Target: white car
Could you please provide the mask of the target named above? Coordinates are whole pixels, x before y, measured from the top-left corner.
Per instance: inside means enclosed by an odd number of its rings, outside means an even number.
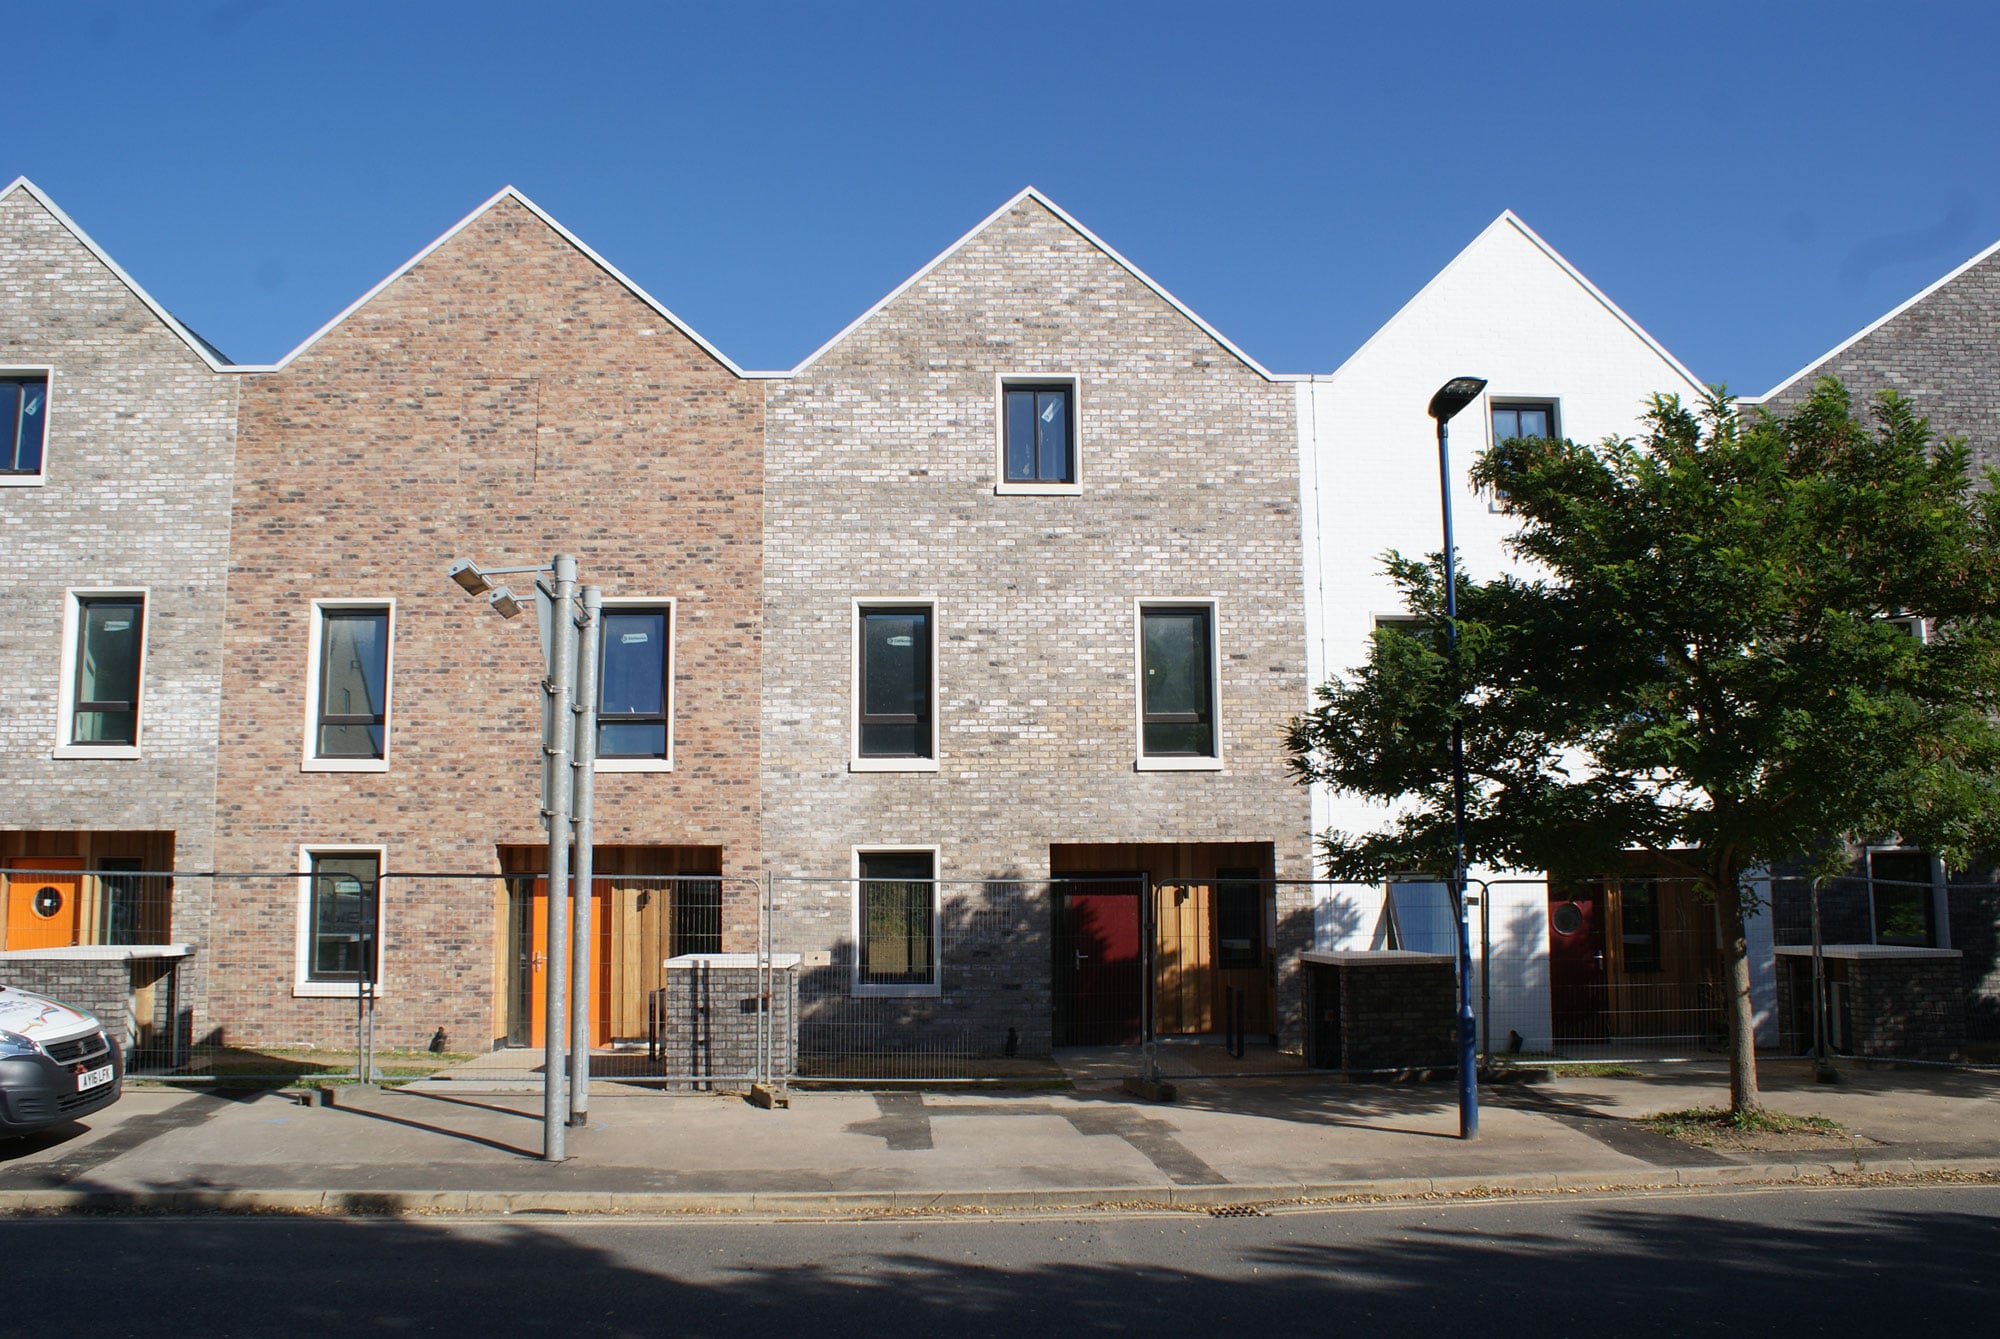
[[[121,1094],[123,1069],[119,1048],[93,1015],[38,994],[0,984],[0,1135],[18,1135],[86,1115],[113,1103]]]

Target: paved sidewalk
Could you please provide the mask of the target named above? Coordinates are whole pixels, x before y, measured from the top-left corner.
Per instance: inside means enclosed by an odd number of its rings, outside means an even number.
[[[824,1213],[890,1209],[1021,1208],[1123,1203],[1214,1205],[1333,1197],[1712,1184],[1872,1172],[2000,1171],[2000,1075],[1939,1070],[1847,1071],[1839,1086],[1815,1085],[1803,1064],[1768,1061],[1762,1068],[1768,1104],[1783,1112],[1832,1116],[1854,1135],[1847,1144],[1734,1153],[1692,1148],[1629,1123],[1628,1116],[1724,1101],[1726,1081],[1719,1066],[1663,1066],[1639,1078],[1565,1078],[1484,1088],[1480,1138],[1461,1142],[1452,1084],[1360,1085],[1324,1075],[1182,1083],[1177,1102],[1156,1105],[1087,1079],[1068,1092],[797,1092],[789,1109],[763,1111],[738,1095],[661,1093],[597,1084],[588,1127],[568,1130],[569,1161],[542,1163],[538,1094],[336,1089],[335,1106],[305,1105],[287,1094],[233,1095],[136,1088],[91,1121],[0,1146],[0,1211],[71,1208],[526,1212],[553,1211]]]

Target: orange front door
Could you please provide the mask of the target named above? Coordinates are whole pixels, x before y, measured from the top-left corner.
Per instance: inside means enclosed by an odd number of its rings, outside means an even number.
[[[11,950],[69,946],[78,942],[81,925],[82,876],[83,861],[79,858],[22,858],[4,862],[16,869],[36,872],[8,874],[5,948]]]
[[[608,907],[611,884],[608,879],[594,879],[592,895],[592,938],[594,942],[590,965],[591,1045],[606,1046],[610,1032],[609,974],[606,968],[610,947],[610,922]],[[532,951],[528,959],[528,989],[531,1018],[531,1047],[545,1045],[546,1025],[547,905],[547,879],[535,878],[528,910]]]

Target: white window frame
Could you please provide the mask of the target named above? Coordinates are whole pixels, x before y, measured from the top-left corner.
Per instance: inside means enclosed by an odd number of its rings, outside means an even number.
[[[666,755],[663,759],[641,758],[595,758],[594,769],[596,773],[668,773],[673,771],[676,736],[677,672],[677,648],[680,625],[677,597],[620,596],[603,598],[602,606],[607,612],[621,608],[643,608],[664,609],[667,614],[667,636],[665,674]],[[600,629],[597,651],[599,658],[599,699],[601,703],[602,633]]]
[[[381,880],[388,867],[385,845],[352,842],[301,844],[298,857],[298,894],[296,908],[295,975],[292,993],[295,998],[358,998],[361,982],[310,981],[309,969],[312,875],[312,856],[317,855],[373,854],[377,863],[377,884],[375,933],[377,978],[372,984],[372,997],[378,999],[387,996],[386,900],[381,891]]]
[[[939,768],[941,729],[939,604],[935,596],[854,596],[849,609],[849,772],[937,772]],[[925,608],[929,610],[930,685],[929,757],[864,756],[861,751],[863,634],[862,613],[868,609]]]
[[[1141,597],[1134,600],[1132,620],[1133,648],[1133,688],[1135,771],[1218,771],[1224,769],[1222,689],[1220,644],[1222,639],[1218,599],[1214,597],[1192,596],[1188,597]],[[1146,610],[1206,607],[1210,624],[1209,669],[1211,692],[1211,729],[1214,756],[1148,755],[1145,749],[1144,692],[1145,680],[1143,622]]]
[[[56,368],[52,365],[22,364],[0,365],[0,375],[13,376],[40,374],[46,378],[46,390],[44,406],[43,443],[41,466],[35,475],[0,473],[0,487],[40,487],[46,485],[52,445],[52,425],[55,412]]]
[[[993,393],[995,424],[994,453],[995,493],[999,495],[1037,496],[1079,496],[1083,489],[1083,449],[1081,377],[1074,373],[1052,372],[1039,374],[1021,373],[996,374]],[[1012,386],[1067,385],[1069,392],[1070,416],[1070,448],[1073,479],[1068,484],[1007,480],[1005,392]]]
[[[858,997],[936,998],[942,996],[942,892],[943,874],[940,847],[935,844],[907,843],[903,844],[875,844],[851,847],[850,866],[851,887],[850,910],[850,935],[853,951],[850,973],[850,993]],[[928,853],[932,863],[931,942],[932,980],[928,983],[865,983],[860,979],[863,953],[862,928],[862,885],[861,862],[864,855],[885,854],[892,855]]]
[[[68,588],[64,593],[58,710],[53,757],[63,759],[135,759],[141,757],[147,711],[146,663],[152,653],[150,623],[153,603],[147,586]],[[141,601],[140,653],[133,744],[78,744],[71,742],[74,720],[78,643],[82,600],[99,598],[135,598]]]
[[[301,772],[377,773],[389,771],[393,744],[396,619],[395,599],[389,597],[312,599],[305,676],[308,692],[306,699]],[[315,753],[319,726],[324,618],[326,610],[386,609],[388,618],[384,682],[384,745],[381,759],[317,757]]]

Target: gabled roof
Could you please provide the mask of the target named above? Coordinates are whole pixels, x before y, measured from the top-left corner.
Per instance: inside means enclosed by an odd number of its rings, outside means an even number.
[[[809,355],[787,375],[802,373],[901,295],[1024,201],[1033,201],[1049,211],[1058,220],[1167,303],[1252,371],[1272,382],[1301,379],[1271,373],[1192,310],[1188,306],[1031,185],[1017,193]]]
[[[1464,247],[1386,322],[1326,379],[1331,379],[1389,333],[1421,306],[1424,297],[1470,258],[1493,233],[1512,230],[1548,258],[1557,268],[1698,392],[1704,384],[1658,341],[1510,209],[1505,210]]]
[[[1744,404],[1764,404],[1792,387],[1803,378],[1834,359],[1896,318],[1925,300],[1983,262],[2000,253],[2000,241],[1997,241],[1848,338],[1813,360],[1760,396],[1742,400]]]
[[[0,201],[19,191],[35,201],[109,271],[173,333],[184,342],[213,370],[239,370],[227,357],[166,310],[44,192],[24,176],[19,176],[0,190]]]
[[[394,270],[271,366],[271,370],[282,369],[348,319],[362,307],[502,201],[511,200],[526,209],[591,262],[654,311],[733,374],[748,378],[780,376],[784,374],[746,372],[696,331],[511,184],[496,193]]]

